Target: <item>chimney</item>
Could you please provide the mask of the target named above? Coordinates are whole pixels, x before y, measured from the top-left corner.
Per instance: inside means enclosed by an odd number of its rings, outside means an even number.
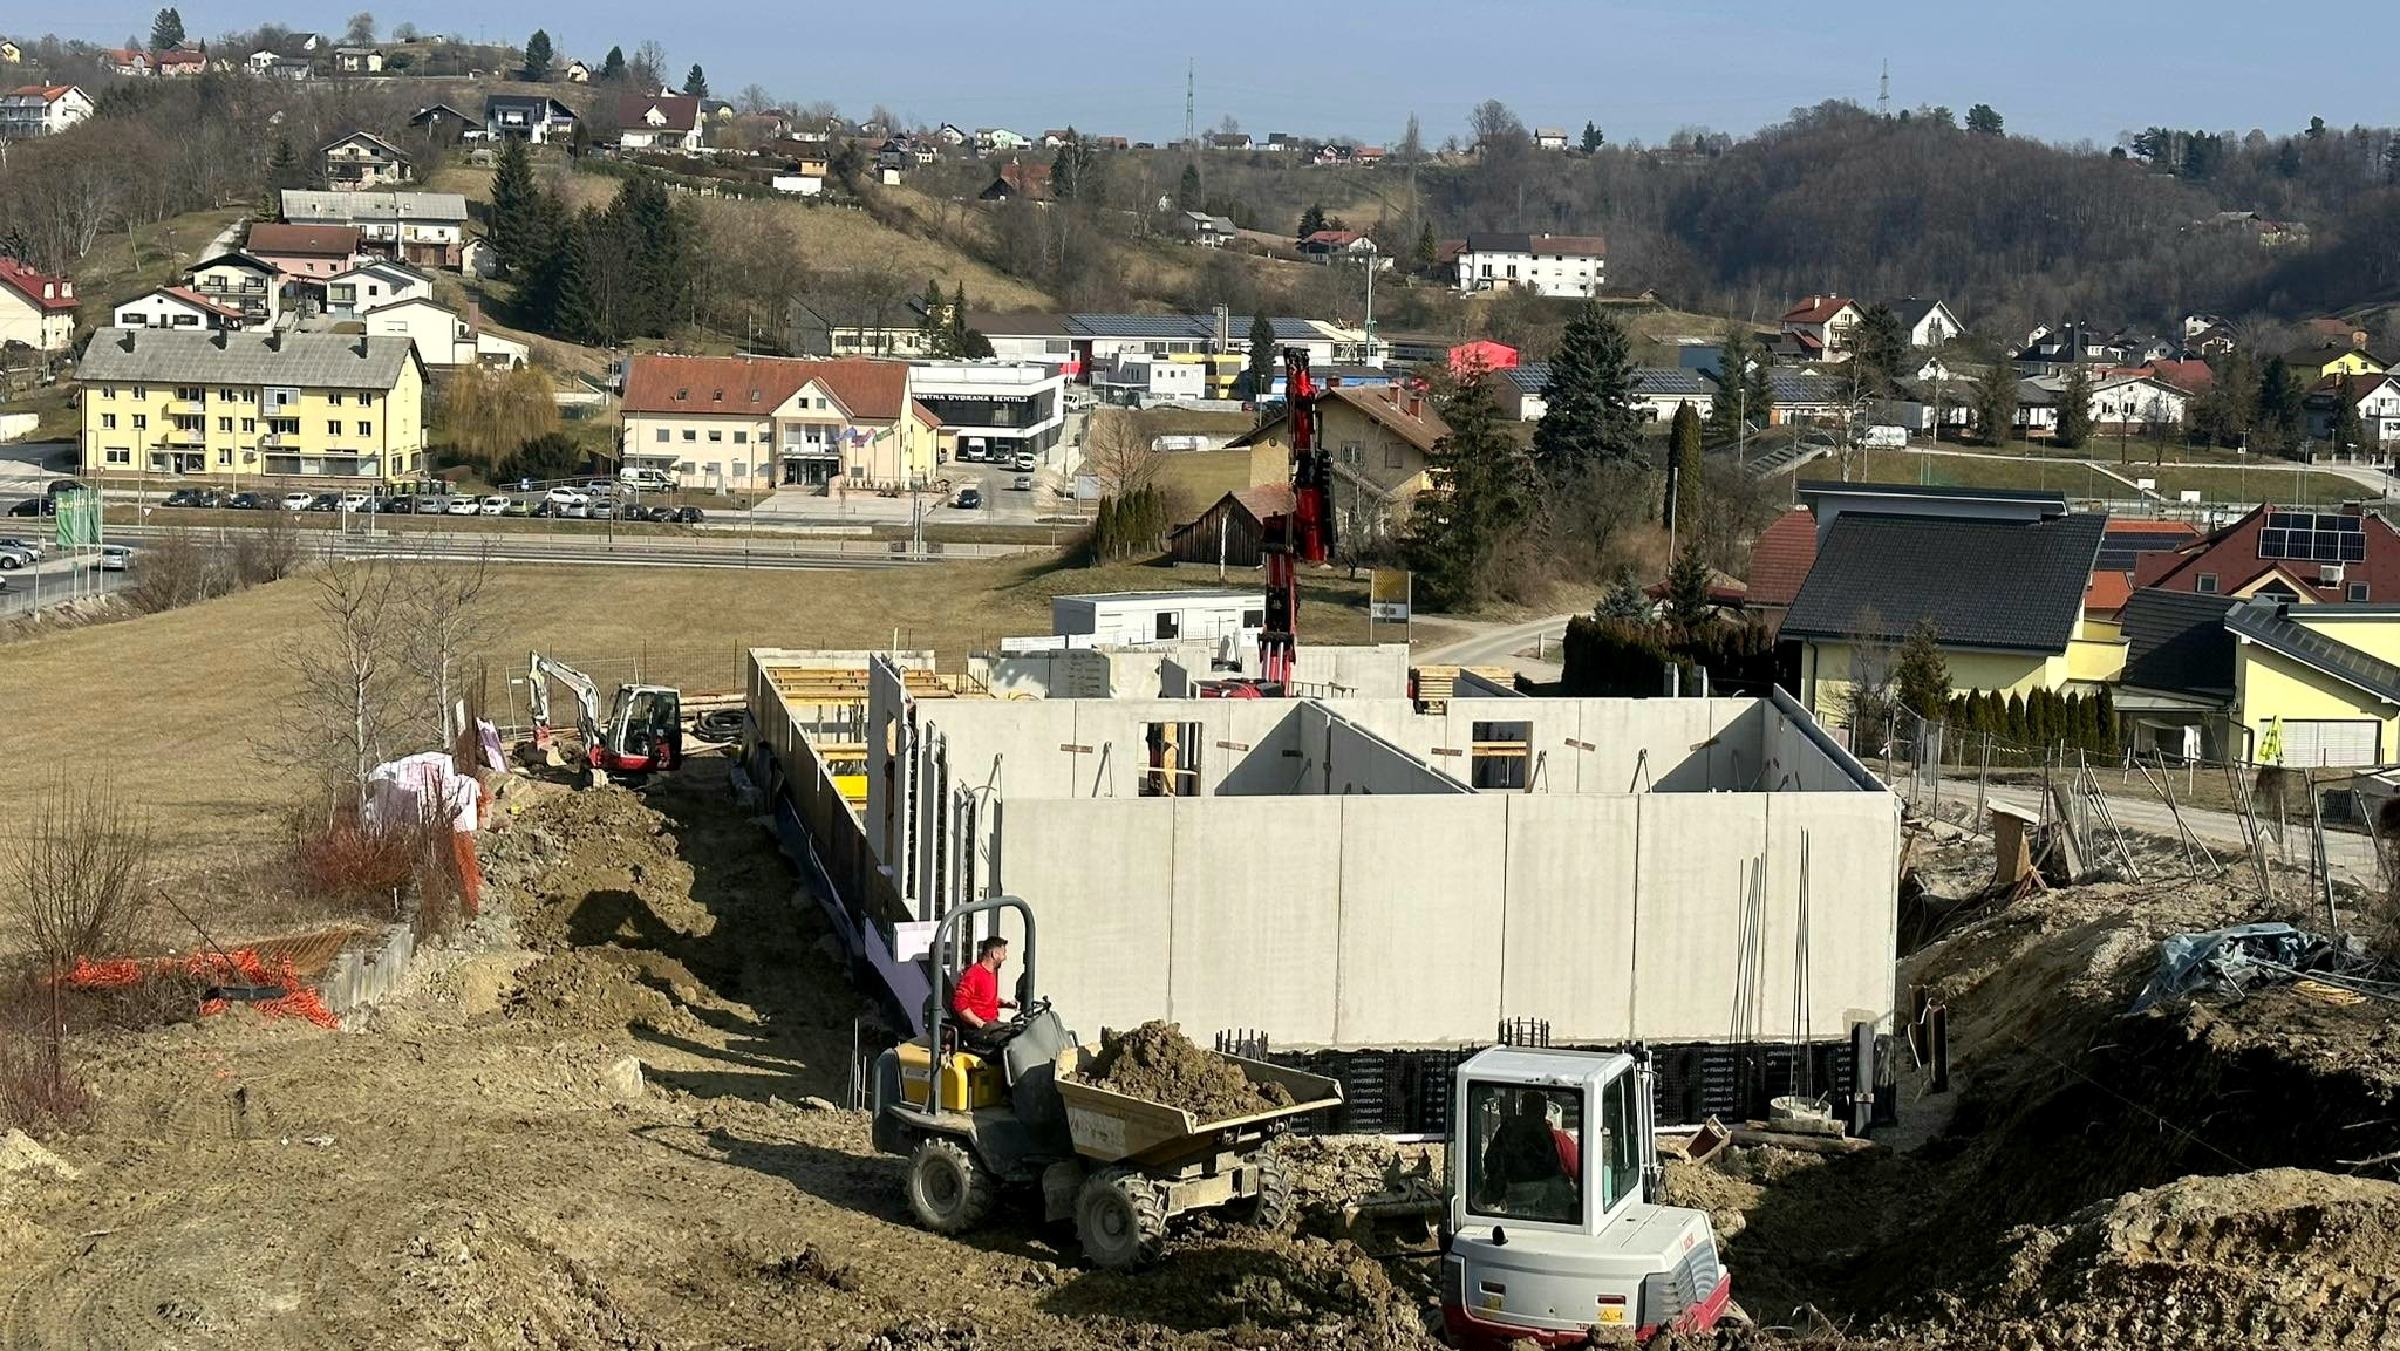
[[[211,344],[219,350],[226,350],[229,344],[228,331],[220,326],[215,328],[210,337]]]
[[[279,353],[282,349],[282,333],[280,329],[270,329],[265,336],[264,343],[266,350],[272,353]]]
[[[368,358],[369,352],[369,339],[363,332],[358,338],[353,349],[355,353],[362,361]]]
[[[128,328],[123,330],[119,345],[123,351],[129,354],[135,351],[136,343],[136,333],[134,329]]]

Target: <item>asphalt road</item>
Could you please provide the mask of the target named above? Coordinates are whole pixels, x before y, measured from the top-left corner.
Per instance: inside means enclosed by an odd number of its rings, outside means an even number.
[[[37,601],[43,606],[62,603],[73,594],[91,595],[95,582],[101,592],[115,592],[128,582],[127,572],[94,572],[86,568],[79,570],[70,560],[51,556],[31,567],[0,572],[0,582],[6,589],[0,591],[0,618],[11,618],[34,611]],[[0,538],[15,533],[5,528],[8,522],[0,521]]]
[[[347,530],[311,530],[299,538],[312,556],[543,563],[769,569],[839,569],[895,566],[917,561],[893,551],[890,542],[858,539],[752,539],[740,533],[666,538],[630,535],[612,541],[606,535],[499,532],[450,533],[418,531],[372,533],[356,525]],[[178,527],[111,526],[109,539],[126,542],[139,546]]]

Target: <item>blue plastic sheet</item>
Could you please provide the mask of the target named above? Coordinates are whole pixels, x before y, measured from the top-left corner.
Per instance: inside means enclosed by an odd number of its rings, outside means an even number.
[[[2288,969],[2299,967],[2310,953],[2325,947],[2325,939],[2284,922],[2247,924],[2200,933],[2176,934],[2160,942],[2158,969],[2128,1011],[2138,1013],[2162,1001],[2211,986],[2242,993],[2259,984],[2288,978]]]

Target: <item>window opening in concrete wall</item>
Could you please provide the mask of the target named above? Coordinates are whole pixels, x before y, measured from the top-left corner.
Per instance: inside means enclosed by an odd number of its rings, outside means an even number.
[[[1174,612],[1158,612],[1155,617],[1154,635],[1157,640],[1172,640],[1179,636],[1178,615]]]
[[[1470,785],[1476,789],[1524,790],[1529,781],[1531,724],[1527,722],[1474,722],[1472,726],[1472,749],[1470,767]]]
[[[1201,795],[1200,773],[1202,726],[1197,723],[1149,723],[1146,729],[1147,766],[1141,782],[1140,795],[1146,797],[1195,797]]]

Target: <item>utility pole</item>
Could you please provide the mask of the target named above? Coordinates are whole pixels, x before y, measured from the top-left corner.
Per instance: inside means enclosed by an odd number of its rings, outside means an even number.
[[[1196,153],[1195,96],[1195,75],[1196,65],[1192,58],[1187,57],[1187,78],[1184,137],[1187,156]]]
[[[1888,57],[1883,59],[1877,104],[1878,117],[1888,118],[1890,114],[1890,88],[1889,63]]]

